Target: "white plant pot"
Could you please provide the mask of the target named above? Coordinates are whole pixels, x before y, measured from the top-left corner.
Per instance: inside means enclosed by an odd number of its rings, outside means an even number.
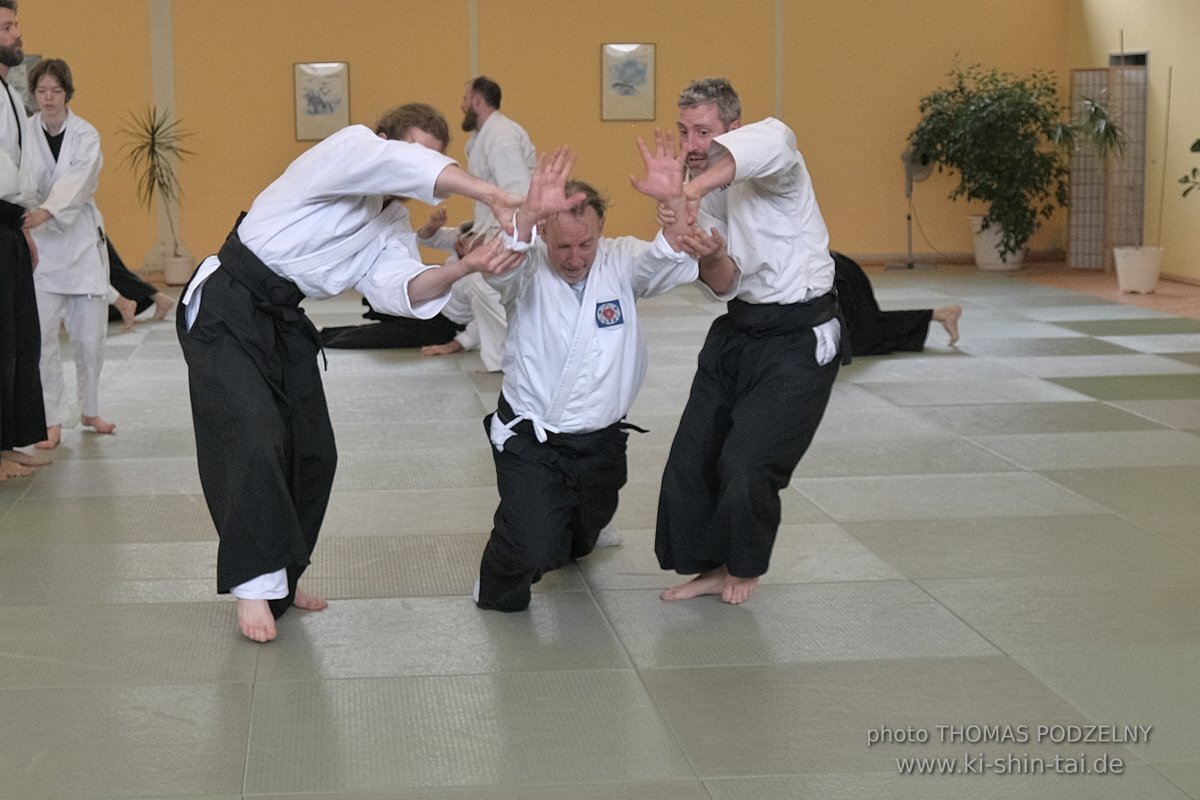
[[[1023,250],[1001,257],[1000,252],[1000,242],[1002,234],[998,226],[994,225],[985,230],[982,226],[983,217],[978,215],[972,215],[969,219],[974,238],[975,260],[977,267],[982,270],[1015,270],[1020,268],[1023,262],[1024,254]]]
[[[172,256],[165,257],[163,264],[163,279],[166,284],[174,286],[183,285],[189,281],[196,265],[190,256]]]
[[[1114,247],[1113,252],[1119,287],[1122,293],[1155,293],[1160,274],[1164,247]]]

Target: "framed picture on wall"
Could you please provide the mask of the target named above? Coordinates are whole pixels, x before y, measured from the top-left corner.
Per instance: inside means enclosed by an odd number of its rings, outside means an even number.
[[[653,120],[655,116],[655,44],[612,43],[602,45],[601,83],[602,120]]]
[[[344,62],[311,62],[294,64],[294,76],[296,135],[297,140],[320,140],[349,124],[348,64]]]

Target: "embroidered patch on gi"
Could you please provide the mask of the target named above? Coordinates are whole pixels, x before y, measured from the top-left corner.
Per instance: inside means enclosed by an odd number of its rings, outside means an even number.
[[[615,299],[596,304],[596,319],[598,327],[603,328],[610,327],[623,324],[623,315],[619,299]]]

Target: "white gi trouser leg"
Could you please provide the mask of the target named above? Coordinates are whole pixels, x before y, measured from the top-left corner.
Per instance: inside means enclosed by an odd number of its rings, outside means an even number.
[[[236,598],[250,600],[264,600],[281,599],[287,597],[288,591],[287,568],[282,568],[274,572],[263,574],[243,583],[233,587],[230,591]]]
[[[470,281],[468,288],[469,296],[480,343],[480,357],[485,369],[491,373],[502,369],[507,331],[507,318],[506,313],[500,301],[499,293],[479,276],[478,280]]]
[[[69,337],[74,346],[74,356],[81,416],[92,417],[99,415],[99,388],[104,356],[103,350],[107,332],[108,316],[108,306],[107,297],[103,295],[70,295],[65,320]]]
[[[47,427],[61,425],[67,420],[67,405],[61,356],[59,331],[67,313],[67,304],[70,296],[37,290],[36,298],[41,334],[41,347],[40,370]]]

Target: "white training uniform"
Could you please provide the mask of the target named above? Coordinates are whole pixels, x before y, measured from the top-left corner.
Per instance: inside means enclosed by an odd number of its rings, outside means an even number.
[[[827,294],[833,287],[834,263],[829,251],[829,233],[819,209],[810,177],[791,128],[771,117],[720,134],[712,140],[734,157],[736,165],[735,180],[727,187],[707,193],[702,199],[697,224],[707,231],[715,227],[725,239],[727,252],[739,267],[741,274],[736,298],[755,304],[789,304],[803,302]],[[835,356],[841,327],[835,319],[815,328],[818,340],[818,363],[827,363]]]
[[[0,166],[0,199],[18,205],[25,206],[32,202],[36,190],[35,165],[31,159],[24,157],[31,149],[35,131],[24,113],[23,100],[18,92],[5,81],[4,88],[8,95],[7,100],[0,99]]]
[[[93,199],[103,161],[99,134],[92,125],[68,109],[57,162],[47,141],[40,112],[30,119],[30,152],[37,189],[33,206],[48,211],[52,218],[30,231],[38,248],[39,261],[34,277],[41,332],[41,370],[47,425],[63,425],[69,417],[59,342],[59,328],[65,324],[74,347],[81,416],[99,415],[98,392],[110,303],[109,264],[102,217]]]
[[[674,251],[660,232],[652,243],[629,237],[599,239],[598,251],[580,295],[555,272],[549,261],[545,244],[537,239],[521,267],[509,274],[487,279],[499,292],[509,320],[502,393],[517,416],[506,425],[494,414],[489,438],[500,451],[517,421],[529,419],[540,442],[546,440],[546,433],[578,433],[604,429],[626,416],[644,379],[647,361],[645,342],[638,323],[635,303],[638,298],[661,294],[698,278],[697,262],[684,253]]]
[[[537,161],[536,151],[526,131],[518,124],[497,110],[492,112],[479,128],[467,141],[465,149],[468,160],[468,170],[471,174],[512,194],[523,196],[527,193]],[[477,201],[475,205],[473,233],[487,233],[501,228],[488,205]]]
[[[450,293],[414,306],[408,298],[407,284],[429,267],[420,261],[417,240],[402,202],[383,203],[389,197],[404,196],[435,205],[441,198],[434,195],[434,183],[443,170],[455,161],[422,145],[382,139],[365,126],[354,125],[338,131],[300,156],[257,197],[238,228],[239,238],[270,270],[296,284],[306,297],[323,300],[352,287],[367,297],[373,308],[384,313],[426,320],[439,313]],[[199,309],[203,281],[221,265],[216,255],[204,259],[184,298],[190,325]]]
[[[413,304],[408,297],[407,283],[429,267],[420,261],[416,235],[402,202],[384,203],[390,197],[411,197],[433,205],[439,200],[433,187],[440,173],[455,161],[422,145],[380,138],[364,125],[354,125],[338,131],[300,156],[257,197],[238,228],[239,238],[270,270],[296,284],[305,296],[322,300],[352,287],[367,297],[373,308],[385,313],[422,319],[437,315],[449,298],[449,292],[424,303]],[[288,594],[285,568],[233,587],[232,594],[241,599],[278,599]],[[203,260],[183,299],[189,330],[201,305],[203,282],[221,266],[215,254]]]
[[[507,320],[497,292],[488,284],[480,273],[471,273],[454,283],[449,298],[441,313],[450,320],[466,327],[452,338],[466,351],[478,349],[484,369],[489,373],[501,370],[504,353]],[[427,239],[417,239],[421,245],[452,252],[462,232],[455,226],[444,226]],[[446,263],[451,263],[458,258],[453,252]]]

